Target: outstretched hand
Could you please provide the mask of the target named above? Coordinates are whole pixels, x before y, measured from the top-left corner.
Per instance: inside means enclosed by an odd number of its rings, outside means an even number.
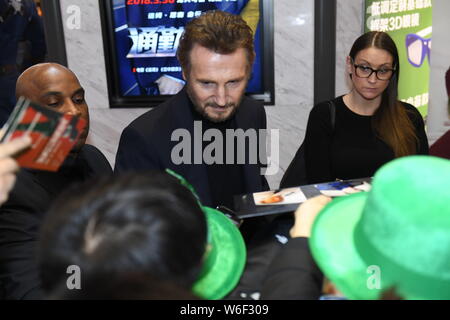
[[[9,191],[13,188],[16,178],[15,173],[19,168],[18,164],[12,157],[12,156],[25,149],[31,145],[31,138],[28,136],[24,136],[8,142],[0,144],[0,204],[2,204],[8,199]]]
[[[323,195],[321,195],[309,199],[303,203],[299,206],[295,213],[295,221],[294,226],[290,229],[290,234],[292,238],[297,237],[310,237],[312,227],[315,220],[318,214],[331,200],[331,198]]]

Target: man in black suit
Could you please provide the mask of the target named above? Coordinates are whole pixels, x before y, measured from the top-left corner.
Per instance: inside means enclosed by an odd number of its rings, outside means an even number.
[[[18,172],[16,183],[6,203],[0,207],[0,298],[7,299],[39,299],[43,297],[40,285],[39,272],[35,258],[35,251],[41,223],[49,207],[60,192],[75,183],[85,181],[101,175],[108,175],[112,173],[111,167],[105,157],[96,147],[84,144],[89,130],[88,124],[58,172],[51,172],[23,169]],[[61,65],[50,63],[46,63],[33,66],[25,71],[18,79],[16,89],[16,95],[25,97],[31,100],[62,112],[78,115],[89,123],[88,107],[84,97],[84,91],[74,73]]]
[[[194,187],[204,205],[215,207],[221,205],[233,208],[233,195],[267,190],[268,186],[261,169],[267,160],[258,154],[265,146],[266,117],[264,108],[261,103],[244,96],[255,54],[253,47],[253,32],[241,17],[220,11],[210,11],[192,20],[187,25],[179,45],[177,56],[182,68],[183,77],[186,81],[185,87],[176,95],[164,103],[133,121],[122,133],[116,159],[115,172],[155,169],[162,170],[169,168],[186,178]]]

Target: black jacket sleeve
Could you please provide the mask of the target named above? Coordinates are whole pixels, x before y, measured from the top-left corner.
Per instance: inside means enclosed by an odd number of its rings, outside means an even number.
[[[259,129],[262,129],[267,130],[267,124],[266,113],[264,107],[261,107],[262,111],[260,115],[260,125]],[[266,175],[261,174],[261,179],[262,191],[265,191],[270,189],[270,187],[265,176]],[[262,156],[266,158],[264,159],[259,159],[259,161],[264,163],[261,163],[261,167],[266,169],[267,171],[267,165],[263,164],[267,162],[268,158],[267,157],[267,153],[265,149],[263,153],[262,151]],[[263,147],[265,148],[266,144],[264,143]],[[261,143],[258,147],[258,149],[261,145]],[[260,152],[258,152],[259,156]],[[258,138],[261,139],[261,137]],[[260,160],[265,160],[263,161]]]
[[[112,174],[112,169],[107,159],[101,151],[95,147],[91,145],[85,144],[83,148],[83,156],[86,160],[88,165],[87,166],[91,172],[91,175],[95,177],[98,176],[108,176]]]
[[[51,199],[46,193],[41,192],[42,188],[37,187],[33,180],[33,175],[23,168],[17,174],[16,184],[10,193],[8,201],[3,204],[0,209],[0,299],[16,300],[21,299],[38,299],[43,296],[40,287],[40,282],[35,252],[39,232],[40,222],[45,211]]]
[[[151,145],[151,141],[149,139],[145,139],[137,129],[131,126],[129,126],[122,132],[116,157],[114,172],[134,171],[143,170],[165,170],[164,166],[161,165],[157,157],[158,153]]]
[[[293,238],[282,248],[270,266],[261,293],[261,299],[265,299],[276,300],[280,299],[299,300],[316,300],[320,298],[322,290],[323,274],[317,266],[310,252],[307,238]]]
[[[429,155],[429,148],[428,139],[425,130],[425,126],[423,118],[417,108],[409,104],[404,103],[409,117],[413,124],[415,128],[415,132],[417,136],[418,140],[418,145],[417,154],[425,155]]]
[[[25,213],[20,209],[5,208],[1,210],[0,217],[0,232],[1,236],[0,243],[0,291],[1,299],[15,300],[28,299],[39,299],[43,298],[43,294],[40,283],[39,275],[35,253],[35,249],[37,244],[38,231],[36,227],[40,223],[32,220],[36,218],[29,213]]]

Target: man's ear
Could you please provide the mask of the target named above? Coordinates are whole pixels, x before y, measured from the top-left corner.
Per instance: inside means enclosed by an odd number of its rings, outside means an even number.
[[[187,77],[185,71],[186,70],[182,70],[182,74],[183,80],[187,81]]]

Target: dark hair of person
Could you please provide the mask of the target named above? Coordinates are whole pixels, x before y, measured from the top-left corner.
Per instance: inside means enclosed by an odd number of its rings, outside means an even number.
[[[248,71],[249,73],[255,58],[255,54],[253,40],[253,32],[246,22],[239,15],[235,15],[222,11],[217,10],[213,11],[209,11],[190,21],[186,25],[185,30],[180,40],[177,52],[178,59],[184,71],[189,75],[190,67],[190,53],[195,44],[197,44],[210,50],[220,54],[230,54],[241,48],[246,50],[248,62]]]
[[[67,273],[67,268],[71,265],[79,266],[82,279],[112,278],[130,274],[147,274],[190,290],[200,272],[207,239],[207,228],[205,216],[193,194],[175,178],[167,174],[158,172],[140,172],[107,178],[90,187],[86,184],[75,187],[61,195],[49,211],[42,227],[38,255],[43,287],[46,292],[50,292],[71,275]]]
[[[383,32],[372,31],[364,34],[357,39],[354,43],[349,54],[354,62],[357,55],[362,50],[373,47],[379,49],[387,51],[393,58],[393,66],[395,70],[387,88],[383,93],[380,106],[375,113],[372,119],[375,132],[379,137],[382,140],[394,151],[395,157],[416,154],[417,150],[418,140],[413,124],[408,115],[405,109],[398,100],[398,85],[400,70],[399,57],[397,48],[394,41],[387,33]]]
[[[91,278],[82,277],[81,282],[81,290],[74,289],[69,290],[65,282],[62,283],[46,297],[50,300],[200,300],[200,298],[187,289],[169,281],[156,278],[147,273],[145,274],[129,274],[112,277],[108,275],[96,275]]]

